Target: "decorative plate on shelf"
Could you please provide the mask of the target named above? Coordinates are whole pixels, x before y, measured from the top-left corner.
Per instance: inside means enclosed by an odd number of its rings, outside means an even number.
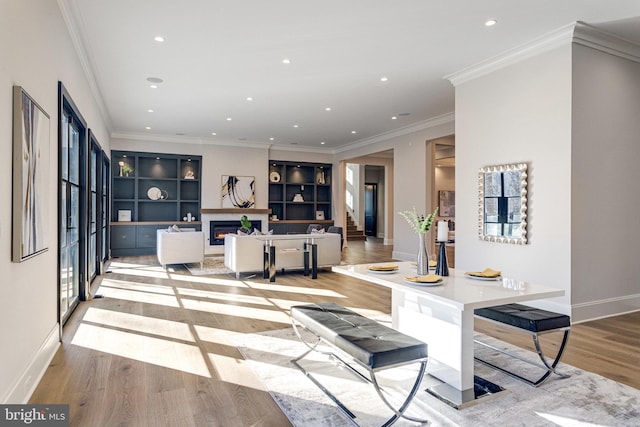
[[[162,196],[162,191],[157,187],[152,187],[148,189],[147,194],[148,198],[152,200],[159,200]]]
[[[281,177],[279,173],[276,171],[272,171],[269,176],[270,181],[273,182],[280,182]]]

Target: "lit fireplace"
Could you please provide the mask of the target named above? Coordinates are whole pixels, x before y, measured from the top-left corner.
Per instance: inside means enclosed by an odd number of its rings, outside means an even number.
[[[224,238],[226,234],[236,234],[239,229],[241,229],[241,225],[240,221],[210,221],[210,245],[224,245]],[[254,229],[261,230],[261,221],[257,220],[250,220],[252,223],[252,231]]]

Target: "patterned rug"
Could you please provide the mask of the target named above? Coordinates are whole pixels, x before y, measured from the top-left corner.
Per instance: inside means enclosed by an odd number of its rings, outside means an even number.
[[[205,257],[202,268],[200,263],[195,263],[185,264],[185,266],[191,274],[195,276],[207,275],[228,274],[233,272],[224,265],[224,256],[214,256],[212,257]]]
[[[426,387],[437,384],[437,380],[427,375],[407,414],[429,420],[429,426],[567,426],[638,426],[640,418],[640,391],[605,378],[565,364],[559,364],[559,371],[571,376],[565,380],[555,375],[539,388],[534,388],[477,362],[475,374],[507,389],[496,394],[480,398],[478,402],[459,410],[454,409],[424,391]],[[236,344],[254,371],[294,426],[348,426],[353,424],[323,392],[290,363],[291,359],[303,353],[307,348],[297,339],[292,328],[256,334],[247,334]],[[372,386],[358,379],[350,372],[329,361],[326,357],[313,352],[299,362],[357,415],[358,423],[363,426],[380,425],[391,416],[391,412],[380,400]],[[379,375],[381,384],[392,400],[398,398],[415,377],[417,366],[389,369]],[[480,335],[484,341],[534,359],[536,355],[494,339]],[[484,358],[496,360],[504,356],[477,345],[476,352]],[[419,424],[402,419],[393,425],[414,426]],[[516,359],[508,358],[507,363],[519,363]],[[523,369],[536,369],[524,364]]]

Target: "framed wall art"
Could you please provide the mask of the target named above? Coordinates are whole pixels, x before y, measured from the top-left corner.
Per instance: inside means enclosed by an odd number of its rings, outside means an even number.
[[[439,215],[442,217],[455,217],[455,191],[451,191],[441,190],[439,193]]]
[[[241,176],[223,175],[222,178],[221,194],[222,202],[222,208],[255,208],[255,176]]]
[[[47,228],[48,214],[49,173],[50,137],[49,115],[32,99],[22,87],[13,86],[13,169],[12,262],[21,262],[48,250]]]

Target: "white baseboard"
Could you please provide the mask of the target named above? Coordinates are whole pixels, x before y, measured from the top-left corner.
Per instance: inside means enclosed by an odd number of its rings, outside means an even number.
[[[9,392],[2,400],[2,404],[27,404],[35,389],[44,375],[60,344],[59,337],[59,325],[57,322],[43,343]]]
[[[640,310],[640,294],[636,294],[620,297],[572,305],[572,323],[577,323],[624,314]]]

